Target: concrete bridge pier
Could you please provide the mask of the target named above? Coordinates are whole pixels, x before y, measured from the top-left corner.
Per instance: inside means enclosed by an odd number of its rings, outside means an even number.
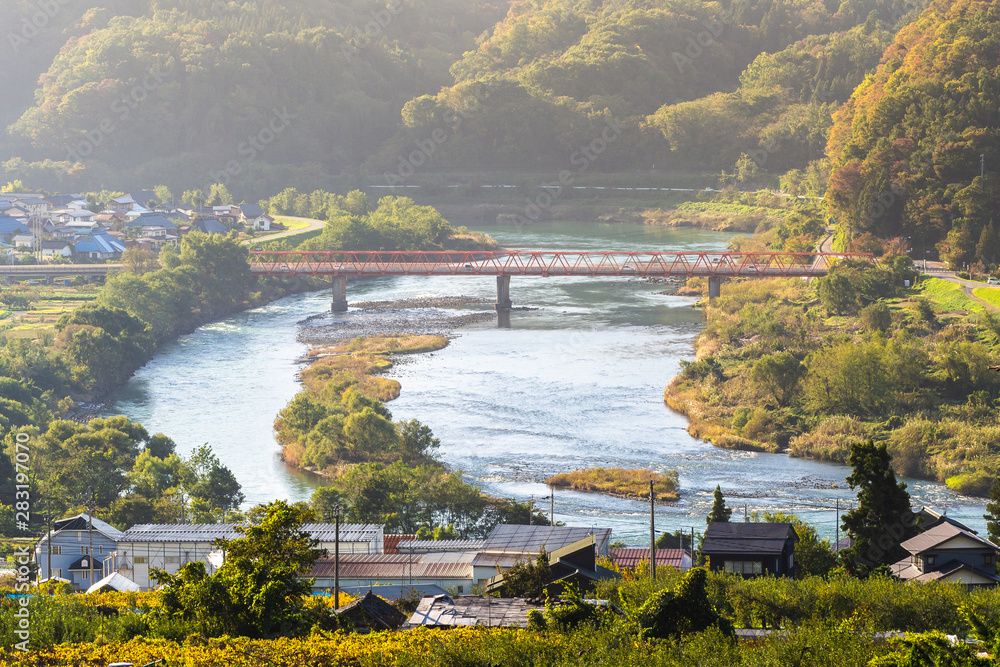
[[[512,304],[510,296],[510,275],[502,275],[496,277],[497,283],[497,300],[495,306],[495,310],[499,313],[507,313],[511,310]]]
[[[338,313],[343,312],[347,312],[348,306],[346,291],[347,281],[346,276],[338,276],[333,276],[332,299],[331,312]]]
[[[709,299],[711,300],[721,296],[721,277],[715,276],[708,276],[708,285]]]

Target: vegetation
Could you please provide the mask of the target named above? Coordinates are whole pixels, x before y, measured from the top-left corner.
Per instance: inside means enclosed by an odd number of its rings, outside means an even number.
[[[307,195],[290,188],[262,202],[264,207],[274,215],[292,214],[326,220],[327,224],[318,236],[310,239],[300,245],[301,250],[416,250],[469,249],[492,249],[497,245],[488,235],[470,232],[464,227],[454,228],[432,207],[415,205],[411,199],[403,197],[382,197],[375,206],[364,192],[356,190],[342,196],[323,191],[316,191]]]
[[[732,508],[727,507],[725,503],[724,496],[719,485],[717,485],[714,495],[714,500],[711,512],[706,518],[706,523],[710,525],[715,522],[728,523],[732,514]]]
[[[901,287],[910,272],[906,260],[882,259],[882,269],[841,262],[813,288],[799,281],[763,280],[726,284],[722,296],[705,305],[707,327],[697,340],[697,361],[682,363],[682,373],[665,389],[666,404],[690,417],[689,432],[724,447],[779,451],[788,448],[793,455],[848,463],[852,444],[873,440],[886,445],[896,474],[936,479],[963,493],[985,496],[1000,470],[1000,459],[990,445],[998,439],[995,423],[1000,393],[1000,375],[986,369],[996,363],[1000,329],[991,313],[980,313],[975,320],[964,317],[967,312],[943,311],[927,301],[915,299]]]
[[[546,484],[554,487],[568,488],[579,491],[602,493],[630,498],[649,499],[649,482],[652,481],[656,500],[663,501],[676,501],[679,497],[679,481],[677,471],[672,471],[662,474],[646,469],[638,470],[615,468],[589,468],[566,473],[561,473],[547,479]]]
[[[998,91],[979,73],[995,67],[999,53],[997,4],[987,0],[940,1],[932,2],[916,21],[902,28],[888,48],[874,74],[854,91],[849,101],[835,113],[827,147],[832,172],[826,197],[842,225],[855,233],[870,232],[880,237],[909,236],[929,251],[935,247],[944,260],[957,267],[972,263],[997,264],[998,238],[992,215],[997,203],[996,164],[987,161],[981,175],[980,154],[990,154],[998,132],[991,109],[998,104]]]

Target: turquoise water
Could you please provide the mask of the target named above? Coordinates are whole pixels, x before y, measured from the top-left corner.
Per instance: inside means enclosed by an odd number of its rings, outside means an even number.
[[[703,319],[692,298],[659,294],[666,288],[634,278],[514,278],[510,281],[513,305],[532,309],[512,312],[509,330],[487,322],[459,329],[447,349],[410,358],[390,372],[403,386],[401,397],[388,405],[396,419],[420,419],[442,440],[440,457],[491,494],[525,499],[549,496],[543,480],[554,473],[590,466],[639,467],[679,471],[683,498],[677,504],[657,506],[657,530],[703,529],[716,483],[721,485],[738,511],[790,510],[815,523],[824,535],[834,537],[836,500],[845,508],[853,497],[844,480],[848,468],[784,456],[722,450],[687,435],[687,420],[664,406],[662,392],[683,359],[690,359]],[[207,441],[242,483],[249,503],[279,498],[306,499],[319,481],[290,470],[280,462],[272,428],[274,416],[299,389],[294,377],[306,347],[295,341],[298,320],[329,310],[328,293],[295,296],[203,328],[169,345],[115,395],[114,409],[174,438],[184,453]],[[508,247],[595,250],[721,250],[732,235],[625,225],[549,223],[527,227],[481,227]],[[555,518],[570,525],[613,527],[615,538],[639,544],[648,539],[648,505],[641,502],[573,492],[555,492]],[[385,278],[350,283],[349,302],[460,295],[493,299],[496,281],[485,276]],[[929,505],[983,529],[983,504],[928,482],[906,480],[915,506]],[[360,314],[354,310],[336,317],[346,324]],[[538,504],[548,512],[548,498]]]

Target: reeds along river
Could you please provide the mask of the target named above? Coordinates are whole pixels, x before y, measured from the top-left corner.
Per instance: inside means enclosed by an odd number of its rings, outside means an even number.
[[[847,467],[774,455],[717,449],[686,434],[686,418],[667,409],[662,400],[664,386],[677,373],[681,359],[690,359],[703,319],[692,298],[661,294],[668,286],[635,279],[514,278],[510,285],[514,305],[532,309],[512,312],[510,329],[498,329],[494,321],[471,323],[455,331],[456,337],[444,351],[409,358],[389,373],[402,383],[402,396],[388,405],[396,419],[417,419],[430,426],[441,440],[440,457],[494,495],[539,499],[550,494],[542,480],[555,473],[583,467],[647,467],[662,471],[676,469],[680,473],[681,501],[657,507],[657,530],[703,529],[716,483],[721,485],[738,511],[791,511],[816,524],[824,536],[834,537],[836,500],[845,509],[854,497],[845,482]],[[280,462],[272,428],[274,417],[298,389],[294,376],[306,347],[295,340],[300,320],[329,310],[328,293],[298,295],[203,328],[167,346],[115,395],[113,409],[175,438],[182,454],[207,441],[242,484],[249,504],[278,498],[305,499],[320,481],[292,471]],[[373,279],[348,285],[349,302],[410,300],[404,311],[379,315],[357,310],[309,322],[354,330],[405,329],[480,310],[490,305],[414,308],[422,299],[463,295],[493,302],[496,282],[490,278],[411,278]],[[507,247],[615,250],[723,250],[731,235],[667,228],[571,223],[551,223],[527,227],[483,228]],[[648,504],[593,494],[556,491],[555,518],[570,525],[612,527],[616,538],[639,544],[649,539]],[[906,479],[915,506],[936,507],[984,532],[983,502],[958,496],[939,484]],[[548,498],[537,502],[547,512]]]

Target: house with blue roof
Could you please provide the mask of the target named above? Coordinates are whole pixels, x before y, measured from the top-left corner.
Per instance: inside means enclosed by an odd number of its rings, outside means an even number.
[[[0,239],[10,244],[14,236],[26,234],[30,233],[28,226],[12,217],[0,215]]]
[[[39,567],[39,578],[43,580],[55,577],[69,580],[77,590],[87,590],[92,584],[90,577],[92,566],[96,581],[104,577],[102,573],[104,560],[115,550],[122,533],[107,523],[95,518],[90,521],[86,513],[54,521],[52,531],[41,538],[35,546],[35,560]],[[92,539],[93,553],[89,552]]]
[[[87,235],[74,243],[74,250],[77,255],[83,256],[92,259],[104,260],[120,258],[125,249],[125,245],[120,241],[111,236],[105,232],[102,233],[98,232]]]

